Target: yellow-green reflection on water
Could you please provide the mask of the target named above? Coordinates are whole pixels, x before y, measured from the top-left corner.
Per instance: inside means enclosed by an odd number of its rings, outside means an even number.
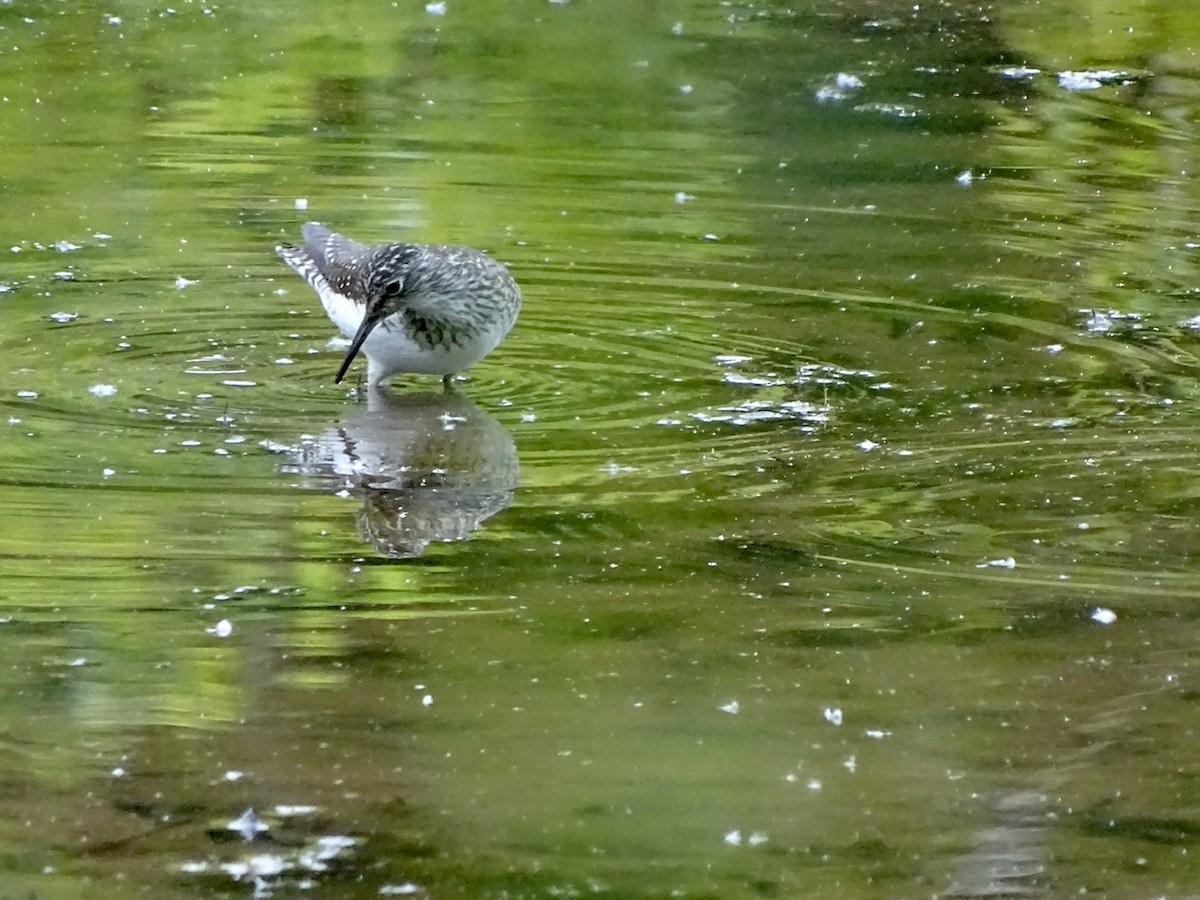
[[[1195,18],[1186,4],[843,5],[808,11],[744,4],[448,3],[443,4],[76,9],[0,7],[5,255],[0,507],[0,755],[5,803],[0,895],[381,896],[977,897],[1020,893],[1172,896],[1191,884],[1196,490],[1193,486],[1197,186],[1194,179]],[[517,330],[447,395],[434,380],[401,379],[386,397],[331,382],[342,353],[315,299],[271,253],[311,218],[371,241],[403,238],[477,245],[510,265],[526,296]],[[1121,41],[1059,26],[1087,15],[1136,37]]]

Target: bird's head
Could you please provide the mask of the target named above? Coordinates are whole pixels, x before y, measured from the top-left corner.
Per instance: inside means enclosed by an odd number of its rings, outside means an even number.
[[[368,337],[377,325],[388,316],[399,311],[402,307],[406,289],[407,275],[406,267],[390,246],[380,249],[379,254],[383,258],[377,264],[365,267],[367,276],[361,286],[365,299],[365,312],[362,322],[351,341],[349,349],[335,378],[335,383],[340,383]]]

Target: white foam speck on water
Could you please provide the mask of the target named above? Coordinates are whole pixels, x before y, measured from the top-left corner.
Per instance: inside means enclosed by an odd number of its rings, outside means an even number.
[[[985,563],[977,564],[976,568],[980,568],[991,567],[1013,569],[1016,567],[1015,557],[1009,557],[993,559]]]
[[[823,711],[823,717],[828,723],[836,727],[843,725],[843,711],[838,707],[826,707]]]
[[[695,195],[693,195],[681,190],[674,193],[674,201],[678,204],[683,204],[695,199]]]
[[[229,770],[224,773],[224,779],[229,782],[235,782],[239,780],[243,777],[243,772],[236,770]]]
[[[1128,83],[1131,79],[1130,73],[1116,70],[1084,70],[1076,71],[1066,70],[1058,74],[1058,85],[1068,91],[1087,91],[1099,89],[1107,84],[1118,83]]]
[[[436,16],[444,16],[447,11],[447,3],[438,1],[440,2],[430,2],[425,4],[425,9],[426,13]]]
[[[78,313],[73,313],[62,311],[49,314],[49,318],[53,321],[60,324],[65,324],[78,319],[79,315]]]
[[[604,465],[600,467],[600,470],[610,477],[615,477],[621,474],[638,471],[636,467],[619,465],[616,461],[610,460]]]
[[[74,252],[81,249],[81,245],[79,245],[67,240],[59,240],[54,243],[53,248],[60,252]]]
[[[815,99],[820,103],[839,102],[846,99],[851,94],[864,86],[863,80],[857,76],[849,73],[839,72],[831,81],[824,84],[815,91]]]
[[[234,380],[228,379],[221,382],[224,386],[233,387],[254,387],[258,386],[257,382],[246,380]]]
[[[1106,625],[1112,625],[1117,619],[1117,615],[1113,610],[1103,607],[1097,607],[1090,616],[1091,620],[1099,624]]]
[[[221,863],[220,869],[238,880],[249,876],[255,879],[263,879],[279,875],[287,869],[287,863],[283,857],[275,854],[262,854],[251,857],[246,861],[231,863]]]
[[[308,198],[294,198],[293,205],[296,210],[304,211],[308,209]]]
[[[279,804],[274,807],[274,813],[279,816],[284,817],[292,817],[297,816],[310,815],[318,811],[319,807],[307,804]]]
[[[383,896],[406,896],[420,893],[422,889],[420,886],[412,882],[405,882],[405,883],[394,885],[384,885],[380,887],[379,894]]]
[[[330,858],[334,855],[344,850],[354,846],[358,843],[358,839],[347,835],[325,835],[318,838],[317,842],[319,847],[322,858]]]
[[[259,818],[252,808],[247,808],[239,817],[229,822],[226,827],[231,831],[239,833],[248,841],[253,839],[257,834],[268,830],[268,825]]]
[[[111,468],[104,468],[101,473],[104,478],[109,478],[116,474],[115,470]]]
[[[724,834],[722,839],[724,843],[730,846],[740,846],[744,844],[751,847],[757,847],[767,843],[770,840],[764,832],[754,831],[743,837],[742,832],[738,829],[734,829]]]
[[[869,452],[881,446],[877,443],[868,439],[865,439],[858,444],[859,449]]]
[[[23,399],[37,399],[39,395],[38,392],[29,390],[21,390],[16,393],[16,397]]]
[[[117,389],[115,385],[100,383],[90,386],[88,389],[89,393],[99,398],[107,398],[117,395]]]
[[[720,711],[733,715],[739,714],[740,706],[737,700],[731,700],[731,701],[719,707]]]
[[[177,290],[181,290],[199,282],[196,280],[188,279],[182,276],[177,276],[175,280],[174,285]]]
[[[975,177],[971,170],[964,170],[955,179],[960,186],[967,187],[971,186]]]
[[[220,638],[225,638],[230,636],[233,631],[233,625],[229,620],[225,619],[219,621],[216,625],[206,630],[206,632]]]

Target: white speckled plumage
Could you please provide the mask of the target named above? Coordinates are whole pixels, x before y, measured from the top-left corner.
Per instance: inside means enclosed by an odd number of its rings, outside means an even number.
[[[448,379],[488,355],[511,330],[520,308],[521,292],[505,267],[481,252],[466,247],[396,243],[364,246],[317,223],[308,223],[302,228],[303,246],[279,245],[276,253],[316,291],[329,318],[353,342],[336,380],[340,381],[359,348],[368,357],[368,383],[374,385],[396,373],[438,374]]]

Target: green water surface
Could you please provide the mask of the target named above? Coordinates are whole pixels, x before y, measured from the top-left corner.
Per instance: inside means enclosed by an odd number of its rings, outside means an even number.
[[[717,2],[713,0],[502,0],[97,4],[0,2],[0,603],[0,897],[891,898],[1026,896],[1185,897],[1200,893],[1198,690],[1200,343],[1200,20],[1190,2]],[[273,255],[310,218],[364,241],[412,240],[477,246],[509,265],[526,298],[515,332],[444,395],[436,378],[400,378],[383,398],[332,380],[344,351],[313,293]]]

